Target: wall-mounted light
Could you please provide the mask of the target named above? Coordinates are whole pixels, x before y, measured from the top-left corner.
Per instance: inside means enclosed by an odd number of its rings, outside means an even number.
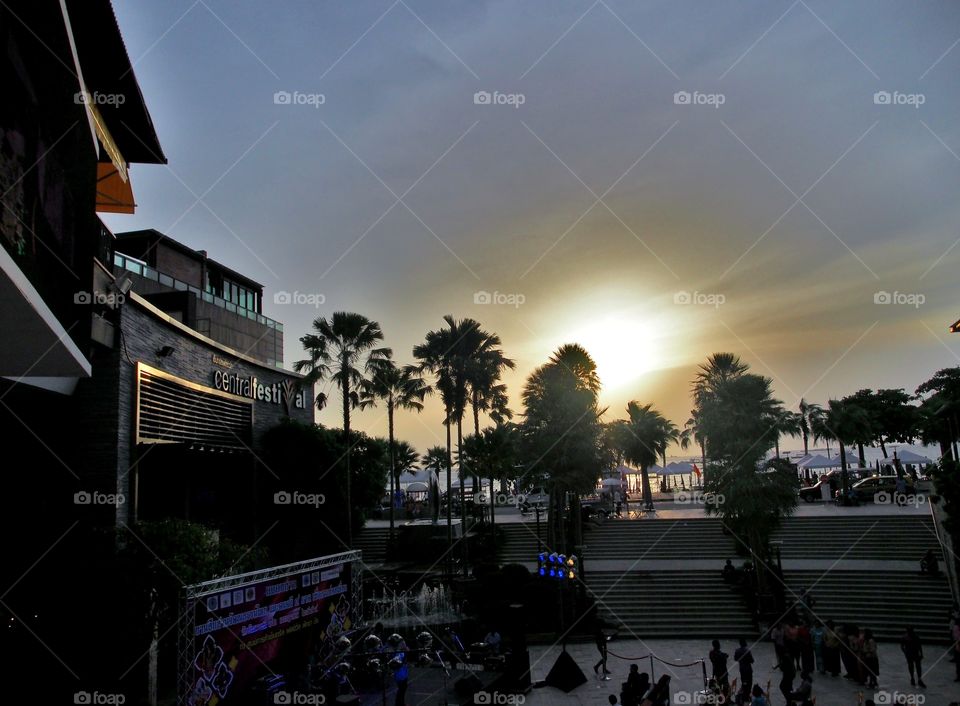
[[[161,360],[168,357],[173,354],[175,350],[171,345],[165,345],[156,351],[157,357]]]

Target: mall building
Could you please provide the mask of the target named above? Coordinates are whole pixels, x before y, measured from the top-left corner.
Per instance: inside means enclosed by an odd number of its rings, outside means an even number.
[[[0,427],[11,460],[4,484],[14,503],[0,515],[0,530],[22,537],[13,549],[13,566],[29,566],[72,522],[109,529],[143,519],[186,518],[221,528],[239,541],[253,541],[262,529],[257,511],[261,478],[271,475],[257,452],[261,433],[287,418],[312,423],[312,391],[301,387],[302,377],[283,368],[283,325],[262,314],[263,285],[154,229],[113,235],[98,214],[133,214],[136,208],[131,179],[138,165],[163,165],[166,160],[109,0],[35,0],[12,9],[0,3],[0,73],[6,93],[0,110]]]

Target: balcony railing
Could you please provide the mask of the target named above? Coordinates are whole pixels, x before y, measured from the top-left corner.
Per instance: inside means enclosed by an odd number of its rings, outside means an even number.
[[[160,272],[137,259],[114,252],[114,265],[145,278],[176,290],[190,292],[202,300],[211,304],[269,327],[283,333],[283,325],[257,312],[243,308],[234,303],[212,294],[180,280]]]

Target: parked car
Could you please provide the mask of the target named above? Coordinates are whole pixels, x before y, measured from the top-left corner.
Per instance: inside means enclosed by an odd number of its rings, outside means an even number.
[[[893,502],[898,478],[896,475],[883,475],[879,476],[870,476],[852,485],[850,489],[856,502]],[[905,496],[912,497],[917,493],[912,480],[909,476],[905,476],[906,485]],[[841,490],[837,490],[835,495],[839,502]]]

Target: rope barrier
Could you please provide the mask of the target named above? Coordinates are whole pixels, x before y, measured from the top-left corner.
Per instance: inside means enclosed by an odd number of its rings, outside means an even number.
[[[627,661],[640,661],[650,659],[654,659],[666,665],[674,667],[690,667],[704,664],[704,660],[700,659],[690,663],[682,663],[666,660],[652,653],[646,655],[633,657],[620,655],[608,649],[608,654]]]

